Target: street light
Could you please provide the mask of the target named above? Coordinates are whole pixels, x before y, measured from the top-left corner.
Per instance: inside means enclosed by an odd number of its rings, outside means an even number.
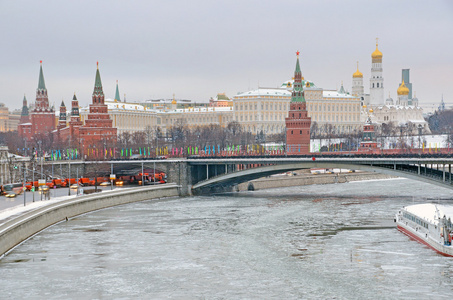
[[[421,155],[421,135],[423,126],[420,124],[418,126],[419,144],[419,152]]]

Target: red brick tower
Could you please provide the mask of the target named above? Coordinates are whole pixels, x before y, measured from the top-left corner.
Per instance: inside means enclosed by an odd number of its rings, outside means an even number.
[[[35,107],[32,111],[30,117],[32,125],[32,135],[41,134],[50,134],[55,128],[55,112],[53,108],[49,106],[47,91],[45,84],[42,67],[42,61],[40,61],[40,70],[38,87],[36,93],[36,98]]]
[[[58,125],[57,129],[60,130],[66,127],[66,119],[67,121],[66,114],[66,107],[63,100],[62,101],[60,107],[60,111]]]
[[[71,111],[71,115],[69,123],[71,141],[72,143],[76,143],[80,142],[79,137],[79,130],[80,128],[83,124],[80,118],[78,101],[76,97],[76,96],[75,92],[72,100]]]
[[[297,58],[292,95],[288,117],[285,119],[286,127],[286,140],[287,154],[289,155],[310,154],[310,132],[311,120],[306,109],[306,102],[304,96],[303,85],[302,81],[303,79],[299,63],[299,50],[297,53]]]
[[[25,94],[23,100],[23,105],[21,113],[21,115],[18,127],[18,133],[20,137],[27,140],[31,140],[32,134],[32,124],[30,123],[30,119],[27,101]]]
[[[85,121],[85,125],[80,127],[79,130],[82,146],[85,151],[89,147],[103,149],[102,147],[111,145],[116,142],[117,134],[117,129],[112,127],[113,120],[112,122],[108,113],[108,107],[104,102],[104,95],[99,70],[98,63],[96,73],[94,90],[92,96],[92,103],[89,108],[89,113]]]

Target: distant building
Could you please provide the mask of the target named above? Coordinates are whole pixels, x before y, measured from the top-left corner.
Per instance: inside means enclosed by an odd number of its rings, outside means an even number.
[[[287,116],[289,109],[289,105],[291,98],[291,92],[288,90],[292,88],[292,82],[286,82],[279,88],[259,88],[256,90],[240,93],[233,97],[234,118],[245,130],[253,133],[276,134],[284,132],[285,128],[285,119]]]
[[[223,93],[218,93],[216,97],[209,100],[209,107],[232,107],[233,105],[233,101]]]

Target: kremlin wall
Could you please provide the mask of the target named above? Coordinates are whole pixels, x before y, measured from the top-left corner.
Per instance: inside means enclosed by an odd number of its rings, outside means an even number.
[[[97,66],[91,104],[86,107],[80,107],[75,93],[69,107],[62,101],[58,110],[50,106],[41,61],[35,103],[29,107],[24,95],[23,106],[17,128],[20,136],[30,142],[36,135],[51,134],[54,140],[64,143],[95,144],[114,144],[118,135],[127,132],[131,133],[151,128],[159,127],[164,135],[172,126],[183,124],[191,128],[213,124],[224,127],[234,120],[250,133],[278,134],[286,132],[288,145],[300,152],[300,148],[308,152],[310,127],[320,131],[326,126],[332,126],[334,133],[353,133],[362,131],[363,124],[369,118],[372,123],[379,124],[391,122],[398,124],[411,123],[429,133],[429,129],[418,100],[413,94],[408,68],[402,71],[402,79],[397,90],[397,99],[384,98],[383,57],[376,41],[376,49],[371,55],[371,73],[369,94],[365,93],[363,74],[359,70],[358,62],[356,72],[352,74],[352,93],[347,92],[341,84],[340,90],[329,90],[316,86],[314,82],[305,79],[302,75],[298,51],[294,79],[283,82],[281,86],[274,88],[260,87],[255,90],[239,93],[230,98],[223,94],[219,94],[204,105],[197,105],[189,101],[178,101],[173,97],[172,103],[161,100],[151,100],[138,103],[130,103],[120,100],[118,82],[114,99],[105,99],[99,67]],[[370,109],[374,112],[368,117]],[[14,130],[10,127],[6,130]]]

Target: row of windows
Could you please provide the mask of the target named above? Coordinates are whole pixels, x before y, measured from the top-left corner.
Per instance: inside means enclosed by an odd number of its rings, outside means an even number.
[[[414,222],[419,225],[424,227],[428,229],[428,223],[425,222],[419,218],[414,216],[415,215],[410,214],[405,212],[404,214],[403,212],[403,217]]]
[[[289,109],[289,104],[283,103],[277,103],[261,103],[261,110],[275,110],[285,110]],[[254,110],[252,109],[257,110],[258,108],[258,104],[256,103],[251,103],[249,104],[236,104],[234,107],[235,110]]]
[[[343,116],[344,115],[337,116],[339,115],[320,115],[316,114],[311,116],[313,120],[313,121],[320,122],[327,122],[331,121],[342,122],[350,121],[348,122],[358,122],[359,120],[359,116],[355,114],[351,115]]]
[[[336,104],[324,104],[310,103],[308,106],[308,110],[311,111],[341,111],[339,112],[346,111],[359,111],[359,105]]]
[[[382,89],[383,87],[383,83],[381,83],[381,86],[378,82],[376,85],[377,88],[381,87]],[[375,86],[374,82],[373,84],[372,82],[372,88],[376,87]]]

